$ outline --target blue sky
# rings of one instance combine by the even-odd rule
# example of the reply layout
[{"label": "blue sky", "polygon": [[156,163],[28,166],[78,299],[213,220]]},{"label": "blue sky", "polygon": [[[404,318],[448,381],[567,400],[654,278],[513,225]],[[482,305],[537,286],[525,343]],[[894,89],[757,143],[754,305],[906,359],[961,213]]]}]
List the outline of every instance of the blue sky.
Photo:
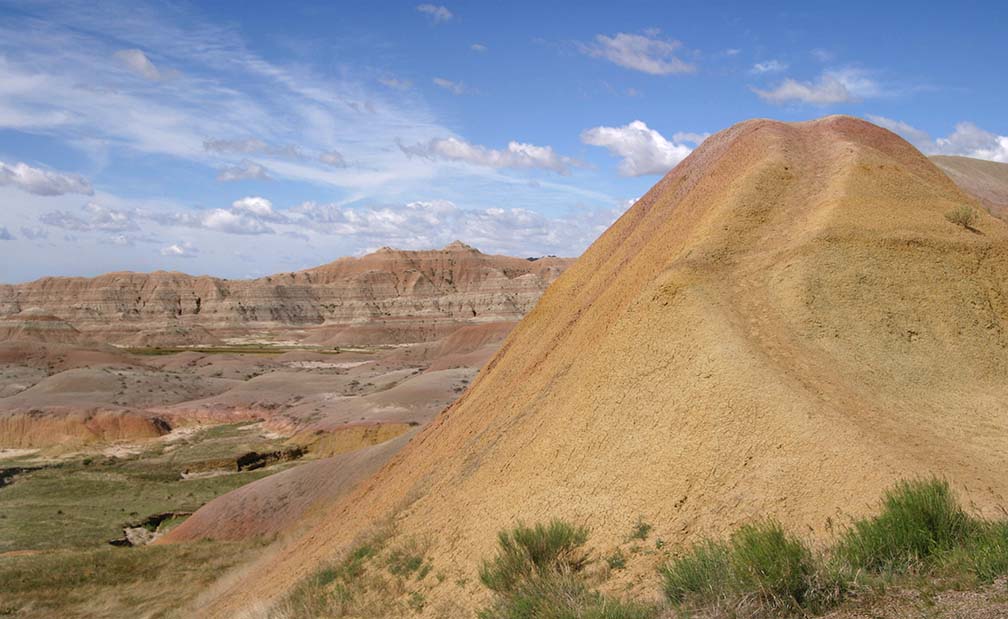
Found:
[{"label": "blue sky", "polygon": [[1008,162],[1006,2],[968,3],[934,8],[918,3],[716,3],[366,2],[145,4],[144,3],[0,2],[0,282],[17,282],[47,275],[92,275],[111,270],[173,270],[242,278],[304,268],[389,245],[404,248],[440,247],[457,238],[491,253],[577,255],[629,205],[709,134],[753,116],[797,121],[839,112],[862,116],[899,132],[924,152],[966,155]]}]

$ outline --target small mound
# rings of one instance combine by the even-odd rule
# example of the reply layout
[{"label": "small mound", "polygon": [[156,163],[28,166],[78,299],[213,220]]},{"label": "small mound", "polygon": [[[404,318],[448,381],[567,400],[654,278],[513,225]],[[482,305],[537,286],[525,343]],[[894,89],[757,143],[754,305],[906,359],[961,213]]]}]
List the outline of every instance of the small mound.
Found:
[{"label": "small mound", "polygon": [[10,316],[0,318],[0,340],[28,340],[48,343],[75,344],[81,343],[85,339],[79,331],[66,321],[36,308],[32,308]]},{"label": "small mound", "polygon": [[173,543],[200,539],[239,540],[251,537],[287,533],[313,511],[321,515],[323,507],[338,499],[376,471],[396,453],[414,433],[409,433],[398,438],[375,446],[301,465],[253,482],[210,501],[180,525],[161,538],[155,543]]}]

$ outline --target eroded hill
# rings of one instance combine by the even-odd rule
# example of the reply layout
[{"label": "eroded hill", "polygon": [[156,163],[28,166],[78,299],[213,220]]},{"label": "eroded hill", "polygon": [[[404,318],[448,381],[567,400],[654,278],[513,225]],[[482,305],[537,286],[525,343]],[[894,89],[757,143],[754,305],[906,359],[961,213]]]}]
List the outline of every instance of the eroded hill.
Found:
[{"label": "eroded hill", "polygon": [[398,537],[430,540],[427,555],[440,579],[425,583],[426,609],[472,610],[483,594],[473,578],[480,560],[491,552],[498,531],[519,521],[535,522],[557,517],[589,525],[602,548],[623,538],[638,517],[654,524],[654,536],[675,544],[723,534],[740,523],[770,516],[815,539],[827,539],[836,524],[867,511],[894,480],[934,473],[946,478],[982,513],[992,513],[1008,491],[1008,384],[1004,379],[1008,366],[1008,226],[984,212],[970,229],[945,219],[954,208],[979,206],[915,148],[891,132],[852,117],[830,117],[805,123],[747,121],[711,137],[634,205],[557,281],[511,334],[471,388],[374,476],[333,506],[315,529],[218,593],[212,612],[223,617],[273,601],[321,563],[338,556],[369,530],[391,519]]}]

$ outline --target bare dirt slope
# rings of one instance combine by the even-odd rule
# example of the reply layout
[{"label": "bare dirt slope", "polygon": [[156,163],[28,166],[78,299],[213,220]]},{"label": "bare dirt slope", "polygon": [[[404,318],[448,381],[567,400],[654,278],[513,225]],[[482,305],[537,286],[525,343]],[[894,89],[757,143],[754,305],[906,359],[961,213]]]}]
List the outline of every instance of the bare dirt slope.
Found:
[{"label": "bare dirt slope", "polygon": [[804,123],[746,121],[711,137],[634,205],[557,281],[513,332],[471,388],[370,480],[335,505],[322,525],[223,591],[210,612],[224,617],[276,597],[323,561],[335,557],[368,527],[394,513],[399,535],[429,538],[435,570],[448,575],[428,596],[430,614],[447,601],[471,608],[482,595],[473,577],[480,559],[492,553],[497,531],[516,522],[560,517],[587,523],[600,546],[623,538],[639,515],[655,525],[655,536],[675,544],[721,533],[744,521],[769,515],[816,539],[827,537],[832,526],[873,507],[883,489],[897,479],[933,473],[945,476],[982,512],[989,514],[1008,497],[1008,339],[1008,225],[984,213],[973,232],[946,221],[945,213],[962,204],[976,204],[917,150],[896,135],[861,120],[836,116]]},{"label": "bare dirt slope", "polygon": [[1002,163],[957,156],[932,156],[931,160],[966,192],[974,195],[992,215],[1008,221],[1008,163]]}]

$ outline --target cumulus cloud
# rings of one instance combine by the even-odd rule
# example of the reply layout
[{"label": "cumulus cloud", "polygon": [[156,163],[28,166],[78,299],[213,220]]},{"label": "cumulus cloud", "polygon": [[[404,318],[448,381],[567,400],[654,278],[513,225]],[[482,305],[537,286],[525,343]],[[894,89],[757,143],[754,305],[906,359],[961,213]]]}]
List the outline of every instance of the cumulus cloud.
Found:
[{"label": "cumulus cloud", "polygon": [[342,153],[334,150],[320,154],[319,159],[322,162],[330,166],[338,168],[344,168],[348,166]]},{"label": "cumulus cloud", "polygon": [[1008,164],[1008,136],[1000,135],[985,130],[970,122],[961,122],[956,124],[953,132],[947,136],[934,139],[928,133],[905,122],[875,115],[868,115],[869,120],[902,136],[926,154],[936,154],[962,156],[999,162]]},{"label": "cumulus cloud", "polygon": [[10,241],[16,239],[9,230],[5,227],[0,227],[0,241]]},{"label": "cumulus cloud", "polygon": [[789,66],[775,59],[766,61],[754,64],[750,71],[752,74],[761,74],[785,71]]},{"label": "cumulus cloud", "polygon": [[440,77],[433,78],[433,83],[441,88],[446,90],[457,96],[465,94],[469,91],[463,82],[456,82]]},{"label": "cumulus cloud", "polygon": [[398,205],[355,207],[307,202],[291,209],[292,215],[310,224],[312,229],[320,233],[352,237],[371,249],[387,245],[407,249],[441,247],[457,239],[463,239],[468,243],[485,251],[515,255],[576,254],[593,241],[623,212],[622,205],[609,208],[578,207],[559,217],[551,217],[523,208],[501,208],[465,209],[448,200],[423,200]]},{"label": "cumulus cloud", "polygon": [[663,174],[676,165],[693,150],[683,142],[697,143],[706,136],[690,133],[678,133],[673,136],[673,142],[667,139],[658,132],[648,127],[643,121],[635,120],[627,125],[620,127],[601,126],[585,130],[581,134],[581,140],[587,144],[606,148],[613,154],[623,158],[617,169],[623,176],[638,176],[650,174]]},{"label": "cumulus cloud", "polygon": [[775,104],[783,104],[794,102],[806,103],[819,106],[840,103],[856,103],[868,98],[880,97],[883,93],[881,87],[862,70],[853,68],[823,72],[815,81],[801,82],[788,77],[775,88],[768,90],[751,88],[764,101]]},{"label": "cumulus cloud", "polygon": [[421,13],[426,14],[435,24],[450,21],[455,15],[446,7],[442,5],[436,5],[428,3],[417,5],[416,10]]},{"label": "cumulus cloud", "polygon": [[220,170],[216,178],[218,181],[227,182],[246,180],[272,180],[268,173],[268,170],[263,166],[250,160],[244,159],[236,165],[226,167]]},{"label": "cumulus cloud", "polygon": [[0,161],[0,185],[10,185],[32,194],[46,196],[54,196],[68,194],[76,194],[93,195],[93,190],[88,180],[78,174],[70,174],[45,170],[33,167],[21,162],[10,165]]},{"label": "cumulus cloud", "polygon": [[604,58],[622,67],[655,75],[691,73],[696,70],[696,66],[680,59],[676,54],[683,44],[679,41],[659,38],[656,31],[652,30],[642,34],[618,33],[611,37],[601,34],[597,35],[593,44],[581,45],[581,50],[590,56]]},{"label": "cumulus cloud", "polygon": [[184,258],[194,258],[199,252],[189,241],[182,241],[162,248],[160,251],[161,256]]},{"label": "cumulus cloud", "polygon": [[115,52],[115,56],[129,69],[135,73],[151,81],[157,81],[172,78],[178,76],[178,72],[174,70],[164,71],[160,70],[141,49],[125,49]]},{"label": "cumulus cloud", "polygon": [[563,175],[569,174],[571,167],[584,165],[578,160],[557,154],[550,146],[542,146],[514,141],[509,142],[507,148],[502,150],[492,149],[452,137],[447,138],[433,139],[426,143],[421,143],[410,146],[399,143],[400,149],[409,157],[417,156],[425,158],[467,162],[476,165],[494,168],[534,168],[550,170]]},{"label": "cumulus cloud", "polygon": [[62,210],[56,210],[45,213],[39,217],[39,221],[44,224],[70,231],[79,232],[95,232],[118,233],[139,230],[135,212],[110,208],[97,203],[91,202],[82,207],[79,214]]}]

